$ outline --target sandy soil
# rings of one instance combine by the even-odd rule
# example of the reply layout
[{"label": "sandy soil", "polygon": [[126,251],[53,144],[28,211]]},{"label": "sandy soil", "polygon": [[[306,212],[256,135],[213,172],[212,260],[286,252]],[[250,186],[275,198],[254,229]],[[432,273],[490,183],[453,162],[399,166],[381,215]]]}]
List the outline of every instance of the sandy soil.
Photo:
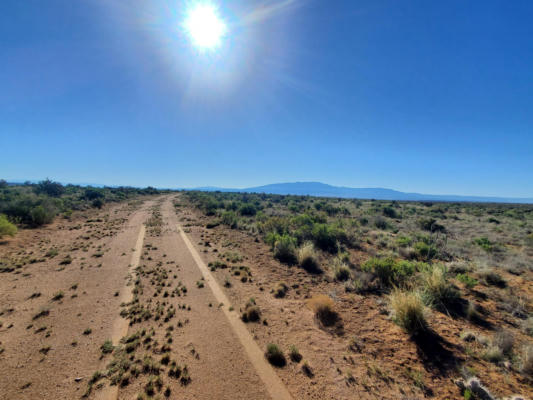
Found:
[{"label": "sandy soil", "polygon": [[[26,264],[13,272],[0,274],[0,310],[1,314],[0,343],[4,350],[0,357],[0,398],[33,399],[65,399],[80,398],[84,391],[88,378],[100,364],[100,345],[112,335],[113,325],[120,307],[120,293],[124,290],[132,251],[141,225],[145,220],[150,201],[142,205],[116,205],[102,211],[91,210],[74,216],[72,221],[59,220],[46,228],[20,231],[16,238],[1,245],[0,250],[2,259],[25,260]],[[57,249],[58,254],[52,257],[44,255],[51,249]],[[68,255],[72,260],[70,264],[61,263]],[[62,297],[54,300],[54,295],[62,291]]]}]

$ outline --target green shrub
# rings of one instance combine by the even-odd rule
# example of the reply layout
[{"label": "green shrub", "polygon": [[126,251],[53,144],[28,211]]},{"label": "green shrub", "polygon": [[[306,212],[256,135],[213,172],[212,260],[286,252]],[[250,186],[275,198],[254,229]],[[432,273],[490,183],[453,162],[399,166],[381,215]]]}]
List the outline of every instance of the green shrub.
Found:
[{"label": "green shrub", "polygon": [[17,228],[14,224],[10,223],[6,216],[2,214],[0,214],[0,239],[4,236],[14,236],[17,232]]},{"label": "green shrub", "polygon": [[34,189],[36,193],[42,193],[47,195],[51,197],[60,197],[65,191],[64,186],[57,182],[54,182],[48,179],[39,182]]},{"label": "green shrub", "polygon": [[475,238],[473,242],[484,250],[488,252],[492,252],[494,249],[494,243],[493,243],[486,237],[481,237],[479,238]]},{"label": "green shrub", "polygon": [[422,260],[428,261],[432,259],[437,255],[437,251],[435,247],[434,246],[421,241],[416,243],[415,242],[414,248],[415,254],[417,259]]},{"label": "green shrub", "polygon": [[104,202],[101,198],[97,198],[93,200],[91,204],[92,204],[93,207],[100,209],[103,207],[104,203]]},{"label": "green shrub", "polygon": [[390,218],[398,218],[398,215],[395,209],[389,206],[383,208],[383,215]]},{"label": "green shrub", "polygon": [[418,220],[418,224],[422,230],[423,230],[431,232],[445,232],[446,230],[444,226],[442,225],[437,223],[436,219],[432,218],[421,218],[423,219]]},{"label": "green shrub", "polygon": [[234,211],[225,211],[221,214],[221,218],[220,222],[225,225],[226,225],[232,229],[236,229],[238,226],[238,219]]},{"label": "green shrub", "polygon": [[296,261],[296,239],[289,235],[285,234],[283,235],[276,235],[274,242],[273,249],[275,258],[284,263],[290,264],[294,264]]},{"label": "green shrub", "polygon": [[291,345],[289,349],[289,353],[290,359],[294,362],[298,363],[302,360],[302,356],[298,349],[295,345]]},{"label": "green shrub", "polygon": [[325,251],[332,253],[336,253],[338,250],[338,243],[337,238],[340,233],[337,229],[329,225],[325,224],[315,224],[312,230],[312,235],[315,245],[319,248]]},{"label": "green shrub", "polygon": [[33,225],[38,226],[44,225],[52,222],[55,216],[55,211],[48,207],[46,208],[42,205],[38,205],[31,210],[31,218]]},{"label": "green shrub", "polygon": [[256,207],[252,204],[244,204],[240,207],[239,212],[240,214],[244,216],[255,216],[257,212],[257,211]]},{"label": "green shrub", "polygon": [[399,236],[396,240],[396,244],[400,247],[406,247],[410,246],[413,240],[408,236]]},{"label": "green shrub", "polygon": [[456,275],[457,280],[458,280],[464,284],[466,288],[471,289],[477,285],[478,281],[474,278],[465,273],[461,273]]},{"label": "green shrub", "polygon": [[397,286],[402,284],[417,271],[417,266],[415,263],[403,260],[397,261],[390,257],[385,258],[371,258],[364,263],[361,268],[365,272],[369,272],[378,278],[382,286],[385,287]]},{"label": "green shrub", "polygon": [[267,345],[265,356],[269,362],[273,365],[277,367],[282,367],[286,365],[286,359],[283,353],[279,347],[275,344],[271,343]]}]

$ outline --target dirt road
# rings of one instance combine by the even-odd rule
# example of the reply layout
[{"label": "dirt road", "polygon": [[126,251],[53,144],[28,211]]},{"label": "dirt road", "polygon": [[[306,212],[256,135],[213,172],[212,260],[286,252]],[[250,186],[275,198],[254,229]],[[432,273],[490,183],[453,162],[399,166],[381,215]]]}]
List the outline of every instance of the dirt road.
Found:
[{"label": "dirt road", "polygon": [[[40,231],[26,232],[2,255],[14,257],[18,251],[36,256],[40,262],[26,264],[18,273],[5,274],[0,284],[1,316],[0,339],[3,352],[0,356],[0,398],[39,399],[76,398],[129,399],[160,394],[170,398],[191,399],[264,399],[291,400],[291,395],[230,303],[223,289],[212,275],[178,220],[172,201],[175,196],[165,196],[134,208],[122,206],[77,221],[61,222]],[[107,340],[109,349],[103,350]],[[173,374],[177,367],[181,374]]]}]

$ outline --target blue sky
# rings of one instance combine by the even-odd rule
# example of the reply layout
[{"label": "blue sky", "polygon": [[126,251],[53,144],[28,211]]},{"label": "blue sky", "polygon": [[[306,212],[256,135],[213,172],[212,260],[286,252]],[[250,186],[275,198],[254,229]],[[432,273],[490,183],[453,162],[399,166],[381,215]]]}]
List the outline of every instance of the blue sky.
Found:
[{"label": "blue sky", "polygon": [[3,0],[0,5],[0,139],[3,151],[0,161],[0,176],[10,180],[51,178],[59,181],[170,187],[220,186],[243,187],[290,181],[316,181],[354,187],[383,187],[425,193],[533,197],[533,1],[410,1],[348,0],[214,1],[229,30],[218,49],[203,52],[194,47],[182,28],[184,14],[194,1],[142,0]]}]

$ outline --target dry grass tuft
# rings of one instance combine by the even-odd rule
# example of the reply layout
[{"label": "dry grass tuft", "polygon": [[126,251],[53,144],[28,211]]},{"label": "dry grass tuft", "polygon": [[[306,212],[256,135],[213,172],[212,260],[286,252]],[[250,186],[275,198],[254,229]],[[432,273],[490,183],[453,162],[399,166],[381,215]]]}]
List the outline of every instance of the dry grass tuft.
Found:
[{"label": "dry grass tuft", "polygon": [[321,271],[318,260],[317,253],[314,246],[312,242],[305,242],[297,251],[297,257],[298,265],[307,271],[316,273]]},{"label": "dry grass tuft", "polygon": [[307,306],[314,312],[317,319],[321,324],[327,327],[335,325],[339,319],[338,315],[334,310],[334,302],[329,296],[325,295],[317,295],[307,301]]},{"label": "dry grass tuft", "polygon": [[427,328],[426,315],[426,310],[420,293],[416,291],[402,291],[396,288],[389,296],[390,303],[393,313],[393,318],[395,322],[407,332],[411,334],[414,334]]}]

